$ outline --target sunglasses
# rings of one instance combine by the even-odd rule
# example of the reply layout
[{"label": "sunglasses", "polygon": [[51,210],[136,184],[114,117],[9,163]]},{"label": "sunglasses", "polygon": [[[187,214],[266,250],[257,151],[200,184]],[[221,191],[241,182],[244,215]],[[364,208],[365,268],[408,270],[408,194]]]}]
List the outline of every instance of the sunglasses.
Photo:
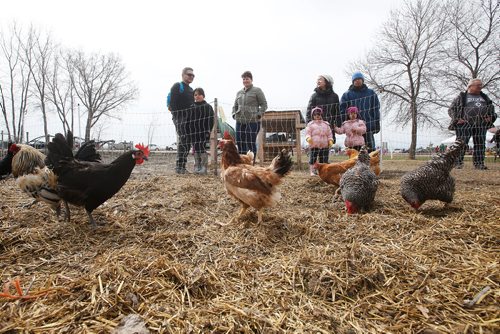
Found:
[{"label": "sunglasses", "polygon": [[192,73],[186,73],[188,74],[184,74],[190,77],[194,77],[196,76]]}]

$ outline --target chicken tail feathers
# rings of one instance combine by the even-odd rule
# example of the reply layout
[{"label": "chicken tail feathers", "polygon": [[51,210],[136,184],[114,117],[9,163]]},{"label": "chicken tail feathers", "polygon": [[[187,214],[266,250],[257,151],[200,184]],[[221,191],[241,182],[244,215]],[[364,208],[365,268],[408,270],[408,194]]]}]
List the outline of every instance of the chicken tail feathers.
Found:
[{"label": "chicken tail feathers", "polygon": [[[52,168],[58,165],[58,162],[63,159],[73,158],[72,148],[69,144],[67,140],[61,133],[57,133],[50,143],[48,145],[48,153],[46,159],[46,165]],[[71,144],[73,140],[73,136],[71,131],[67,131],[70,138]]]},{"label": "chicken tail feathers", "polygon": [[90,140],[90,141],[83,143],[75,155],[75,158],[82,161],[99,162],[100,162],[101,158],[100,154],[96,151],[95,142],[94,140]]},{"label": "chicken tail feathers", "polygon": [[288,154],[287,150],[283,149],[278,156],[274,159],[272,163],[273,167],[273,171],[282,177],[289,173],[290,172],[293,165],[293,162],[290,155]]}]

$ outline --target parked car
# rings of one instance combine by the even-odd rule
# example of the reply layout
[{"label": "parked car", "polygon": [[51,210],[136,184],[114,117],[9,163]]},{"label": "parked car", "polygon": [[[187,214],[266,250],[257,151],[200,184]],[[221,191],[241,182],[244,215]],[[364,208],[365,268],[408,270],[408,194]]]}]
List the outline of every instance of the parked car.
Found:
[{"label": "parked car", "polygon": [[[45,147],[45,136],[39,136],[27,142],[26,144],[31,146],[37,149],[44,149]],[[53,135],[49,135],[49,141],[54,137]]]},{"label": "parked car", "polygon": [[127,141],[123,141],[118,143],[109,144],[110,148],[110,149],[117,150],[131,150],[133,147],[133,143],[132,141],[128,142]]},{"label": "parked car", "polygon": [[166,150],[169,151],[176,151],[177,149],[177,144],[175,141],[174,143],[170,144],[172,145],[166,146]]},{"label": "parked car", "polygon": [[150,151],[159,151],[160,149],[160,147],[158,145],[154,144],[149,144],[148,146]]}]

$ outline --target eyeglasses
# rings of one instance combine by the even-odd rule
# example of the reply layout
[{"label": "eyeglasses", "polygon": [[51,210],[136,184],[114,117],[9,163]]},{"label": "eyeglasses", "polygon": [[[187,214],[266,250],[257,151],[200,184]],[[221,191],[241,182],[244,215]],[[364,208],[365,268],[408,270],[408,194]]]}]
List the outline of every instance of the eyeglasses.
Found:
[{"label": "eyeglasses", "polygon": [[185,75],[190,77],[194,77],[196,76],[192,73],[187,73]]}]

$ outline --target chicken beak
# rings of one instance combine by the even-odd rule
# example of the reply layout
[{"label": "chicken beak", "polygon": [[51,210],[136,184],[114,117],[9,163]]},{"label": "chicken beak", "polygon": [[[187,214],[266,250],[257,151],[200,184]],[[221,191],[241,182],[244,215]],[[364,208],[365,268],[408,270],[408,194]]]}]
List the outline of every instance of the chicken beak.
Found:
[{"label": "chicken beak", "polygon": [[148,161],[148,157],[146,156],[144,156],[143,159],[144,160]]}]

